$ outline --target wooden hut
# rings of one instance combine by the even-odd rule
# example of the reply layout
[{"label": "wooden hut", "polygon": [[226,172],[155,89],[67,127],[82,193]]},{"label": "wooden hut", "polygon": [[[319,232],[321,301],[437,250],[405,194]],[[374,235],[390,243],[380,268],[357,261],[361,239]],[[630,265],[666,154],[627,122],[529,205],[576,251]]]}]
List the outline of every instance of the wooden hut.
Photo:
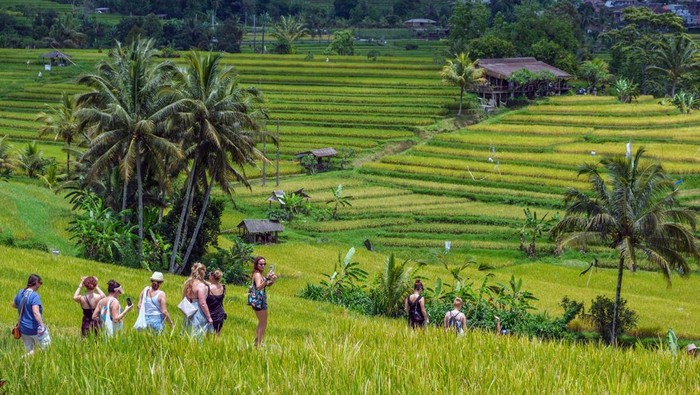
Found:
[{"label": "wooden hut", "polygon": [[283,226],[278,221],[274,221],[263,219],[245,219],[237,226],[241,233],[241,237],[248,243],[266,244],[278,242],[278,233],[284,231]]},{"label": "wooden hut", "polygon": [[295,153],[295,158],[299,159],[303,166],[302,159],[308,155],[312,155],[316,160],[315,168],[311,169],[317,172],[321,172],[330,169],[330,162],[331,158],[337,156],[337,152],[333,147],[328,147],[319,149]]},{"label": "wooden hut", "polygon": [[40,55],[41,58],[45,58],[50,59],[50,66],[63,66],[67,65],[70,61],[70,56],[63,53],[59,51],[55,51]]},{"label": "wooden hut", "polygon": [[[569,88],[567,81],[573,77],[564,71],[540,61],[532,57],[522,57],[518,58],[504,58],[480,59],[476,61],[476,66],[485,70],[486,84],[478,86],[472,91],[480,96],[484,102],[497,105],[516,95],[523,95],[531,98],[544,94],[559,94],[567,92]],[[533,73],[548,72],[554,76],[554,81],[543,81],[539,83],[532,83],[525,86],[520,86],[509,80],[515,72],[525,69]]]}]

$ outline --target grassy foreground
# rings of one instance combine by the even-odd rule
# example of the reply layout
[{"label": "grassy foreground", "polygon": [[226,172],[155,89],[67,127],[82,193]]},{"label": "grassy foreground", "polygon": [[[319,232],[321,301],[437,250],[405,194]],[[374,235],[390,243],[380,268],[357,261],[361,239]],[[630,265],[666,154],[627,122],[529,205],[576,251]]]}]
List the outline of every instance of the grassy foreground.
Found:
[{"label": "grassy foreground", "polygon": [[[245,304],[245,287],[229,287],[226,305],[229,318],[220,339],[209,338],[200,344],[181,335],[182,319],[176,307],[184,278],[166,275],[165,290],[169,297],[168,307],[176,322],[175,329],[158,338],[131,330],[136,314],[127,315],[125,332],[120,337],[107,341],[100,339],[84,341],[79,338],[80,309],[70,298],[81,276],[89,273],[98,276],[103,284],[110,278],[120,281],[133,300],[146,284],[150,273],[91,262],[74,258],[0,247],[1,262],[0,297],[6,307],[0,310],[1,347],[0,376],[9,383],[5,387],[8,394],[51,393],[59,394],[156,393],[216,394],[223,393],[409,393],[428,391],[440,393],[474,391],[481,393],[633,393],[637,394],[686,393],[700,390],[700,379],[696,374],[700,361],[681,354],[674,358],[668,350],[633,349],[616,351],[592,344],[584,345],[534,341],[515,336],[503,337],[476,331],[458,339],[433,327],[424,333],[412,333],[401,321],[359,316],[333,306],[301,300],[294,295],[306,281],[315,282],[321,267],[326,270],[334,255],[328,246],[308,246],[305,259],[289,252],[302,250],[298,244],[293,249],[266,247],[260,249],[277,267],[282,279],[270,292],[270,320],[265,349],[256,352],[251,345],[256,321],[252,312]],[[8,306],[16,290],[22,286],[31,271],[43,275],[44,285],[39,291],[45,306],[45,317],[53,338],[51,349],[30,359],[21,358],[24,349],[21,342],[12,340],[8,333],[16,318],[16,311]],[[375,270],[384,257],[358,250],[357,259]],[[672,301],[660,296],[650,303],[666,304]]]}]

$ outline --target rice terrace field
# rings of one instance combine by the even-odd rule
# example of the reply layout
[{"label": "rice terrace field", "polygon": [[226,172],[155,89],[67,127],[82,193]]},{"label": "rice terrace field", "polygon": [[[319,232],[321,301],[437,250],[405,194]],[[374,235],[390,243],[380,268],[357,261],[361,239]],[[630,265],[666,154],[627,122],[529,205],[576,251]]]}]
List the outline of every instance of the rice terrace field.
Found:
[{"label": "rice terrace field", "polygon": [[[464,272],[469,282],[479,284],[487,273],[504,283],[513,275],[538,298],[532,305],[555,316],[561,313],[560,302],[564,295],[589,304],[596,295],[614,295],[616,254],[599,246],[582,253],[570,249],[557,258],[551,255],[554,243],[543,238],[537,243],[541,259],[530,260],[519,249],[518,229],[522,226],[525,208],[550,217],[563,213],[563,195],[568,187],[587,189],[586,180],[577,177],[577,166],[611,155],[624,155],[628,142],[634,150],[641,146],[677,180],[684,204],[700,211],[700,111],[685,115],[651,97],[641,97],[637,103],[621,104],[610,96],[568,96],[545,99],[521,109],[499,112],[480,123],[462,127],[451,120],[458,101],[458,89],[440,84],[440,66],[430,54],[381,56],[374,63],[363,56],[326,58],[318,53],[311,61],[303,55],[226,55],[225,62],[238,68],[242,85],[259,87],[267,98],[268,131],[280,130],[281,183],[275,186],[274,165],[267,166],[267,178],[263,186],[261,166],[245,169],[254,187],[235,189],[236,208],[227,202],[221,227],[232,232],[243,218],[263,218],[271,191],[304,189],[313,205],[325,207],[338,183],[353,205],[339,209],[337,221],[317,221],[306,217],[286,224],[280,245],[256,246],[255,251],[275,264],[281,280],[270,292],[270,323],[263,352],[251,348],[256,318],[245,303],[246,288],[231,285],[226,300],[228,316],[221,338],[198,343],[181,336],[182,320],[177,310],[183,278],[166,274],[165,291],[177,326],[160,338],[128,330],[122,337],[107,341],[81,341],[79,335],[80,311],[70,297],[82,275],[94,274],[104,283],[111,278],[121,281],[132,300],[146,284],[151,273],[79,259],[65,229],[71,217],[70,204],[38,182],[20,175],[0,184],[0,232],[30,245],[35,242],[62,251],[58,256],[35,250],[0,246],[0,301],[0,327],[5,335],[14,324],[17,312],[7,304],[31,271],[45,278],[40,292],[53,341],[50,351],[23,360],[21,346],[8,336],[0,336],[0,379],[8,381],[0,394],[62,393],[181,393],[185,394],[234,393],[504,393],[631,394],[694,393],[700,391],[699,360],[671,353],[664,337],[672,327],[683,345],[700,339],[700,280],[696,261],[689,279],[674,275],[669,289],[657,271],[625,272],[623,296],[640,317],[633,334],[647,339],[646,346],[613,349],[594,342],[566,343],[471,331],[462,339],[431,326],[423,334],[410,331],[403,321],[364,316],[333,305],[298,298],[306,283],[318,283],[348,247],[357,247],[356,261],[374,277],[391,253],[413,266],[425,261],[421,276],[449,280],[449,273],[433,258],[450,241],[449,261],[454,264],[470,259],[490,267],[484,272],[471,265]],[[45,71],[38,56],[48,50],[0,50],[0,136],[7,135],[16,150],[37,137],[36,113],[57,102],[62,92],[82,92],[74,82],[76,75],[89,71],[107,54],[88,50],[68,51],[76,65]],[[347,169],[306,176],[293,154],[327,146],[356,152]],[[63,164],[62,144],[45,135],[39,142],[44,153]],[[579,276],[595,257],[602,266]],[[590,325],[576,318],[572,325],[589,332]],[[274,161],[275,146],[266,144],[267,156]],[[223,248],[232,245],[227,233],[219,241]],[[128,315],[125,326],[132,326],[137,314]],[[363,248],[368,239],[375,251]]]}]

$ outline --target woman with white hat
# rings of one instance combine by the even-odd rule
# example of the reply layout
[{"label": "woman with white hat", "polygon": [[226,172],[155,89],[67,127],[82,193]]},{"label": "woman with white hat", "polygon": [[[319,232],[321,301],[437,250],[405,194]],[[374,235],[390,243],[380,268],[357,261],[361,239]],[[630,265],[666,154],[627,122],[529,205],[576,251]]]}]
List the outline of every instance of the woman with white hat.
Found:
[{"label": "woman with white hat", "polygon": [[138,308],[140,313],[142,308],[145,309],[145,319],[148,329],[151,329],[158,333],[162,332],[164,328],[164,321],[168,323],[172,328],[173,323],[167,309],[165,292],[159,289],[164,280],[162,272],[154,272],[150,279],[152,284],[142,290],[139,297]]}]

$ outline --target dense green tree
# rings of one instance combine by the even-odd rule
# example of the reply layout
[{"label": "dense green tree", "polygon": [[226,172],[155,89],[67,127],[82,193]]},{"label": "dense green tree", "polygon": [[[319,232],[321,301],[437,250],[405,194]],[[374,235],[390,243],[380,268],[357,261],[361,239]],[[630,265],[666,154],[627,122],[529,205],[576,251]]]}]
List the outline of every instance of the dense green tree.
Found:
[{"label": "dense green tree", "polygon": [[579,169],[579,174],[588,177],[593,195],[573,188],[566,192],[565,201],[567,205],[565,217],[555,226],[551,233],[558,237],[558,245],[596,243],[615,248],[619,257],[611,342],[616,345],[618,319],[624,267],[636,270],[638,261],[642,256],[660,268],[669,285],[673,270],[685,277],[691,273],[685,256],[700,258],[697,241],[693,234],[696,224],[695,211],[678,206],[679,191],[668,177],[659,163],[643,161],[644,149],[640,149],[628,158],[604,158],[597,164],[582,165]]},{"label": "dense green tree", "polygon": [[460,99],[459,110],[457,115],[460,116],[462,112],[464,92],[486,82],[484,69],[476,67],[475,63],[464,53],[460,53],[454,59],[447,59],[447,63],[444,65],[440,74],[444,83],[460,87]]},{"label": "dense green tree", "polygon": [[100,62],[96,73],[83,75],[77,82],[93,90],[78,96],[77,104],[80,108],[76,114],[80,121],[79,130],[94,130],[96,134],[82,160],[90,163],[91,167],[86,176],[86,181],[90,182],[107,173],[114,167],[119,167],[123,183],[122,207],[126,208],[129,182],[134,176],[137,184],[138,206],[138,233],[139,237],[138,260],[141,261],[144,235],[143,223],[144,163],[148,163],[149,167],[161,181],[169,179],[163,168],[166,157],[181,157],[181,152],[177,145],[162,136],[162,123],[167,117],[162,110],[167,102],[159,92],[170,84],[171,76],[177,69],[172,62],[155,63],[156,51],[151,40],[139,40],[124,48],[119,42],[108,60]]},{"label": "dense green tree", "polygon": [[358,4],[360,0],[334,0],[333,4],[335,16],[340,18],[349,19],[351,12]]},{"label": "dense green tree", "polygon": [[470,51],[470,55],[476,59],[512,57],[516,56],[516,48],[510,41],[502,39],[493,35],[488,34],[484,36],[470,41],[468,45]]},{"label": "dense green tree", "polygon": [[462,52],[467,52],[466,43],[473,39],[481,37],[487,30],[489,13],[485,5],[480,2],[457,2],[451,17],[449,19],[450,38],[449,38],[452,54],[456,55]]},{"label": "dense green tree", "polygon": [[351,30],[342,30],[334,32],[334,39],[329,45],[326,50],[327,53],[350,56],[354,55],[354,38]]},{"label": "dense green tree", "polygon": [[232,17],[227,19],[215,27],[215,36],[217,39],[217,45],[218,49],[231,53],[237,53],[241,52],[241,47],[240,47],[244,33],[238,17]]}]

